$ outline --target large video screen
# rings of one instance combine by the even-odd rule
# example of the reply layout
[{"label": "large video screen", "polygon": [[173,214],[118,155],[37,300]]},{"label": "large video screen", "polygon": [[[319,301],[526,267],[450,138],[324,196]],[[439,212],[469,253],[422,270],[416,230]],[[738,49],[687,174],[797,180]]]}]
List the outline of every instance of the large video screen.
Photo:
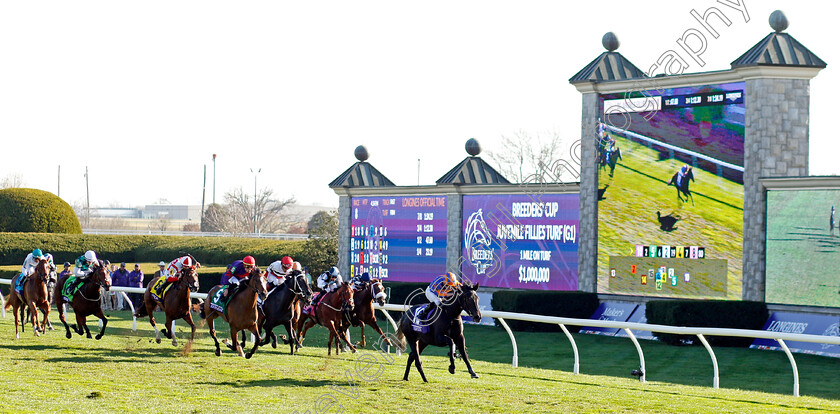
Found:
[{"label": "large video screen", "polygon": [[358,275],[364,272],[369,272],[371,276],[393,281],[412,282],[431,282],[436,276],[446,272],[446,249],[447,219],[446,196],[402,196],[398,197],[355,197],[351,198],[350,243],[350,267],[351,275]]},{"label": "large video screen", "polygon": [[578,290],[579,194],[549,194],[529,195],[524,193],[513,195],[468,195],[463,197],[463,221],[461,271],[465,278],[489,287],[552,290]]},{"label": "large video screen", "polygon": [[835,277],[840,264],[840,232],[834,209],[840,207],[840,190],[818,190],[775,190],[767,192],[766,250],[765,269],[766,278],[765,291],[765,302],[772,303],[836,307],[840,306],[840,278]]},{"label": "large video screen", "polygon": [[596,132],[599,137],[597,164],[599,169],[598,235],[598,292],[606,293],[672,297],[741,299],[742,289],[743,194],[745,83],[737,83],[652,90],[631,94],[605,94],[600,97],[600,119]]}]

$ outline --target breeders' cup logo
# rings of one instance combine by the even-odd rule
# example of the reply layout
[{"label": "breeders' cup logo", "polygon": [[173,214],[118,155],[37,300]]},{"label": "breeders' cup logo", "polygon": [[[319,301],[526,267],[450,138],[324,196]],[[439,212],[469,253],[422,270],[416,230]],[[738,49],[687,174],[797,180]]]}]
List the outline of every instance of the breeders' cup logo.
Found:
[{"label": "breeders' cup logo", "polygon": [[[822,335],[825,336],[836,336],[834,337],[840,336],[840,323],[833,323],[828,327]],[[837,346],[836,345],[830,344],[821,344],[822,349],[826,349],[833,346]]]},{"label": "breeders' cup logo", "polygon": [[488,230],[483,217],[482,209],[471,214],[467,221],[465,232],[465,248],[467,251],[467,258],[472,265],[476,270],[476,274],[485,274],[487,268],[493,265],[494,249],[490,247],[491,241],[491,234]]}]

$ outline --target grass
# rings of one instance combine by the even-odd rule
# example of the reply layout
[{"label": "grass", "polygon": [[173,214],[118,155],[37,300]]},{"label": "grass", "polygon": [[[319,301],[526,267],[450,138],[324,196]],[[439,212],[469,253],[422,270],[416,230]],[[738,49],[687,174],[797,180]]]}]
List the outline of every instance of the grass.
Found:
[{"label": "grass", "polygon": [[[708,259],[727,259],[727,299],[741,299],[743,220],[743,186],[700,169],[694,168],[695,181],[690,184],[695,204],[679,202],[675,187],[665,185],[684,163],[674,159],[660,160],[658,152],[616,135],[617,142],[622,152],[622,160],[618,161],[613,177],[609,177],[609,169],[600,171],[599,187],[609,186],[604,195],[605,199],[599,202],[599,263],[598,282],[599,290],[608,293],[642,293],[642,286],[638,286],[638,291],[620,292],[610,289],[609,256],[634,256],[635,245],[705,246]],[[681,218],[673,232],[667,232],[660,230],[656,214],[658,210],[663,215],[673,214]],[[646,296],[663,296],[648,289],[643,291]]]},{"label": "grass", "polygon": [[[177,327],[183,345],[156,344],[148,322],[139,320],[137,333],[130,330],[131,322],[126,312],[113,312],[104,338],[98,341],[75,336],[68,341],[59,330],[36,338],[29,331],[14,341],[11,317],[0,320],[0,387],[5,391],[0,401],[0,412],[219,412],[232,409],[241,412],[316,412],[316,401],[334,401],[333,411],[356,412],[443,412],[452,413],[503,412],[753,412],[840,411],[840,393],[835,389],[840,377],[840,360],[797,354],[803,398],[791,397],[792,375],[784,353],[744,349],[716,348],[721,370],[721,389],[711,389],[711,362],[703,347],[673,347],[643,340],[649,382],[642,384],[628,375],[638,364],[637,352],[627,339],[575,334],[581,354],[581,375],[571,375],[572,351],[564,335],[551,333],[517,333],[521,367],[512,369],[510,342],[502,329],[472,325],[467,328],[467,341],[474,368],[482,378],[471,379],[460,361],[455,375],[449,375],[443,349],[428,348],[422,357],[430,384],[424,384],[413,370],[408,383],[401,381],[406,356],[384,356],[368,349],[355,354],[326,357],[324,328],[314,328],[307,339],[307,346],[296,356],[288,356],[288,348],[261,348],[252,359],[237,358],[230,350],[215,358],[206,327],[200,328],[192,348],[184,348],[185,323]],[[362,381],[354,369],[367,366],[371,381]],[[348,383],[348,373],[356,385]],[[216,327],[227,328],[221,321]]]},{"label": "grass", "polygon": [[840,206],[840,190],[808,190],[804,191],[768,191],[767,207],[768,213],[766,243],[766,302],[819,306],[840,306],[839,284],[835,278],[826,276],[826,270],[836,268],[837,254],[840,249],[840,232],[836,228],[832,235],[828,224],[831,206]]}]

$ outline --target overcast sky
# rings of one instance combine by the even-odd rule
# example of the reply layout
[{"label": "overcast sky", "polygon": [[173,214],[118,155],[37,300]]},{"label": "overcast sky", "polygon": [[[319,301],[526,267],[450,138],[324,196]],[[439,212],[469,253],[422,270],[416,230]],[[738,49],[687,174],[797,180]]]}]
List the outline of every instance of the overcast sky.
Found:
[{"label": "overcast sky", "polygon": [[567,80],[602,52],[601,36],[614,30],[622,44],[618,51],[646,71],[666,49],[680,50],[675,41],[688,29],[701,26],[689,13],[717,6],[733,22],[728,28],[718,23],[719,39],[709,37],[702,67],[693,62],[686,72],[722,70],[771,31],[767,21],[772,10],[783,9],[791,23],[787,31],[830,65],[811,81],[811,175],[840,173],[836,128],[832,128],[831,94],[838,92],[840,58],[834,34],[837,18],[818,1],[747,1],[748,21],[735,9],[714,1],[610,1],[588,2],[542,1],[319,1],[315,2],[111,1],[3,2],[0,6],[0,131],[3,151],[0,178],[19,172],[28,186],[56,192],[61,164],[61,197],[71,203],[85,200],[84,167],[89,166],[91,205],[143,206],[164,197],[174,204],[201,204],[203,166],[208,165],[207,200],[212,198],[212,153],[217,153],[216,198],[238,185],[252,192],[254,181],[248,168],[262,168],[258,183],[306,204],[337,205],[338,198],[326,185],[354,162],[353,148],[366,144],[371,163],[398,185],[417,184],[417,158],[421,159],[420,184],[432,184],[465,156],[464,141],[475,136],[486,150],[497,150],[502,136],[522,131],[538,136],[556,132],[570,145],[580,135],[580,95]]}]

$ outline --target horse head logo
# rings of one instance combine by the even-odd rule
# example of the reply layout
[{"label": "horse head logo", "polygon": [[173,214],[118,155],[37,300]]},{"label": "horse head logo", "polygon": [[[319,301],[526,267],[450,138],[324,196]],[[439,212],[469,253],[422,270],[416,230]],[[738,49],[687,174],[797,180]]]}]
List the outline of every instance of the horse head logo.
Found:
[{"label": "horse head logo", "polygon": [[[833,323],[828,327],[822,335],[825,336],[840,336],[840,323]],[[824,350],[835,345],[827,344],[821,344],[822,349]]]},{"label": "horse head logo", "polygon": [[465,248],[467,252],[466,257],[476,270],[476,274],[485,274],[486,270],[493,264],[494,250],[491,246],[492,237],[483,218],[483,213],[481,208],[479,210],[471,214],[467,221],[465,233]]}]

